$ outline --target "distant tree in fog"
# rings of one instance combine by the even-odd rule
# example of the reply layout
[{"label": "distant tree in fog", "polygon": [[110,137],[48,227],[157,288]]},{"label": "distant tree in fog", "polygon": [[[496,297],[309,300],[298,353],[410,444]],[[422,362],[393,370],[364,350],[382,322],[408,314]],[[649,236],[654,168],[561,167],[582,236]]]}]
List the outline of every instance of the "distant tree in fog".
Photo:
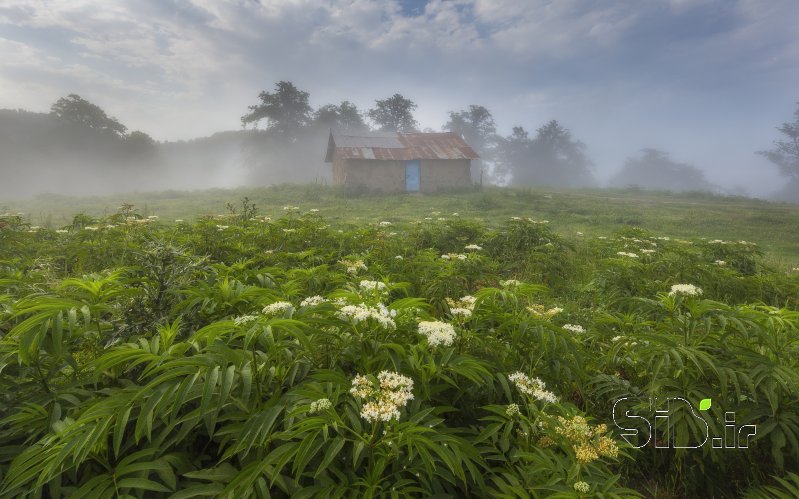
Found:
[{"label": "distant tree in fog", "polygon": [[781,173],[786,176],[792,179],[799,179],[799,108],[794,113],[794,121],[791,123],[784,123],[776,129],[784,135],[782,139],[774,141],[774,149],[766,151],[758,151],[758,153],[764,156],[779,167]]},{"label": "distant tree in fog", "polygon": [[688,191],[706,191],[711,190],[715,187],[708,182],[702,171],[691,165],[677,162],[671,159],[668,153],[660,150],[647,148],[642,150],[640,156],[628,158],[621,170],[611,177],[608,184],[615,187],[635,186],[651,190]]},{"label": "distant tree in fog", "polygon": [[257,127],[261,120],[267,120],[267,132],[283,141],[292,142],[297,139],[298,132],[310,123],[312,109],[308,103],[309,93],[296,88],[292,82],[281,81],[276,84],[274,93],[263,91],[259,94],[260,103],[248,107],[250,112],[241,117],[242,127],[252,123]]},{"label": "distant tree in fog", "polygon": [[509,176],[513,185],[554,185],[576,187],[595,185],[595,180],[591,172],[592,163],[585,153],[585,144],[573,138],[570,131],[559,124],[555,119],[537,129],[535,138],[530,139],[528,133],[521,127],[514,127],[511,135],[498,141],[496,156],[495,176],[507,178]]},{"label": "distant tree in fog", "polygon": [[131,131],[125,138],[125,151],[132,156],[142,158],[154,156],[157,152],[157,143],[151,136],[144,132],[138,131]]},{"label": "distant tree in fog", "polygon": [[105,111],[98,106],[82,98],[76,94],[70,94],[66,97],[63,97],[57,100],[51,107],[51,114],[60,120],[66,122],[81,125],[95,130],[107,132],[119,137],[124,136],[127,128],[114,118],[106,115]]},{"label": "distant tree in fog", "polygon": [[387,99],[377,100],[374,108],[370,109],[367,113],[368,117],[383,131],[412,132],[417,130],[418,124],[413,115],[413,111],[418,107],[414,102],[397,93]]},{"label": "distant tree in fog", "polygon": [[343,101],[338,105],[328,104],[317,109],[314,114],[314,123],[317,127],[353,131],[360,131],[367,130],[368,128],[356,106],[348,101]]},{"label": "distant tree in fog", "polygon": [[467,143],[480,154],[481,158],[488,159],[491,150],[497,141],[495,124],[494,119],[490,111],[484,107],[479,105],[470,105],[468,109],[456,112],[452,111],[449,114],[449,120],[443,127],[444,130],[450,131],[463,136]]}]

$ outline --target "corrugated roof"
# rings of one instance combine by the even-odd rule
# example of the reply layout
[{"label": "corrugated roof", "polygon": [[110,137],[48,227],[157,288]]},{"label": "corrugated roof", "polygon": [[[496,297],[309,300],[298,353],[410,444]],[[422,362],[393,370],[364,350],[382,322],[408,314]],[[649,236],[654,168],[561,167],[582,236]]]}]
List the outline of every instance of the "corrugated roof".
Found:
[{"label": "corrugated roof", "polygon": [[325,162],[332,162],[334,158],[343,159],[361,159],[394,160],[404,161],[418,159],[479,159],[477,153],[458,135],[452,132],[436,133],[408,133],[384,132],[339,133],[331,131]]}]

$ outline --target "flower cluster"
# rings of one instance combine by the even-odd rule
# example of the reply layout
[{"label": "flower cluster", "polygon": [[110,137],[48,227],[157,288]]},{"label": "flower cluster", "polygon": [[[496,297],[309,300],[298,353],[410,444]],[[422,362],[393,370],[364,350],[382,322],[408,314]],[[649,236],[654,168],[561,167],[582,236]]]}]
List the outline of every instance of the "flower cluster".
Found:
[{"label": "flower cluster", "polygon": [[671,286],[671,289],[668,296],[674,296],[679,294],[691,296],[698,296],[702,294],[702,289],[694,285],[690,284],[676,284]]},{"label": "flower cluster", "polygon": [[513,288],[518,286],[522,283],[520,281],[512,279],[508,279],[510,280],[503,280],[499,282],[500,286],[504,288]]},{"label": "flower cluster", "polygon": [[259,317],[256,315],[245,315],[241,316],[233,318],[234,325],[238,326],[242,326],[250,323],[256,321]]},{"label": "flower cluster", "polygon": [[392,330],[396,328],[396,324],[393,318],[396,314],[396,310],[389,311],[386,306],[380,303],[375,308],[364,304],[354,305],[347,305],[339,302],[340,308],[338,313],[338,317],[344,320],[348,320],[355,324],[371,319],[379,323],[382,328]]},{"label": "flower cluster", "polygon": [[392,226],[392,223],[388,221],[380,221],[378,225],[382,227]]},{"label": "flower cluster", "polygon": [[292,304],[288,302],[284,301],[279,301],[268,305],[263,308],[262,313],[265,315],[279,315],[284,313],[294,308]]},{"label": "flower cluster", "polygon": [[465,254],[448,253],[450,254],[443,254],[442,253],[441,258],[447,260],[467,260],[467,255]]},{"label": "flower cluster", "polygon": [[317,413],[332,408],[332,404],[330,400],[326,398],[322,398],[324,399],[319,399],[314,401],[310,404],[309,413]]},{"label": "flower cluster", "polygon": [[366,376],[356,375],[352,382],[350,393],[355,396],[365,400],[360,414],[367,422],[399,420],[400,416],[399,408],[404,406],[414,398],[412,392],[413,380],[407,377],[391,371],[382,371],[377,375],[377,385]]},{"label": "flower cluster", "polygon": [[546,309],[543,305],[535,304],[526,308],[534,315],[541,318],[545,319],[549,319],[555,315],[563,311],[563,308],[555,307],[548,309]]},{"label": "flower cluster", "polygon": [[514,403],[507,405],[506,411],[506,415],[510,417],[513,417],[520,414],[520,409],[518,405]]},{"label": "flower cluster", "polygon": [[327,300],[321,296],[316,295],[314,296],[308,297],[302,300],[300,304],[301,307],[311,307],[319,305],[323,303],[327,302]]},{"label": "flower cluster", "polygon": [[477,299],[473,296],[468,295],[456,300],[447,297],[446,300],[449,306],[450,312],[453,316],[462,316],[465,318],[471,317]]},{"label": "flower cluster", "polygon": [[564,329],[570,331],[574,333],[581,334],[585,332],[585,330],[582,325],[566,324],[561,327]]},{"label": "flower cluster", "polygon": [[383,292],[387,291],[387,287],[385,283],[379,281],[361,280],[358,286],[363,290],[369,292]]},{"label": "flower cluster", "polygon": [[367,266],[364,264],[363,260],[357,260],[352,261],[344,260],[338,261],[346,268],[346,272],[350,274],[357,274],[361,270],[368,270]]},{"label": "flower cluster", "polygon": [[440,345],[451,346],[456,336],[454,328],[452,325],[439,321],[421,321],[418,326],[418,332],[426,337],[430,346],[435,347]]},{"label": "flower cluster", "polygon": [[483,248],[480,246],[476,244],[470,244],[466,246],[465,247],[464,249],[468,251],[481,251]]},{"label": "flower cluster", "polygon": [[618,251],[620,252],[615,253],[620,256],[623,256],[631,258],[639,258],[639,256],[637,254],[628,252]]},{"label": "flower cluster", "polygon": [[538,378],[531,378],[521,372],[515,372],[509,376],[509,380],[514,383],[519,391],[525,395],[529,395],[540,401],[555,403],[558,399],[553,393],[545,390],[545,383]]},{"label": "flower cluster", "polygon": [[574,483],[573,487],[575,491],[579,493],[586,494],[590,491],[590,486],[587,482],[581,481],[577,481],[579,482]]},{"label": "flower cluster", "polygon": [[617,457],[619,452],[616,442],[610,437],[606,436],[608,426],[601,424],[593,427],[589,425],[584,417],[578,415],[568,419],[558,415],[558,424],[555,428],[556,433],[566,438],[572,445],[577,460],[582,464],[587,464],[601,457]]}]

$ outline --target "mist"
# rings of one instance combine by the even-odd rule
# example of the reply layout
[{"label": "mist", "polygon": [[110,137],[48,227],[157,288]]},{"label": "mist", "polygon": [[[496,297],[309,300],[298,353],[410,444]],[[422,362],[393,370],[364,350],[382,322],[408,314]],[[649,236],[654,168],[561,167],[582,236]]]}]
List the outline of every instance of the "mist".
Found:
[{"label": "mist", "polygon": [[[673,190],[700,190],[798,201],[796,182],[758,152],[773,148],[782,123],[789,121],[799,99],[794,82],[799,81],[799,36],[791,23],[799,14],[799,4],[791,0],[762,3],[745,1],[647,2],[620,0],[593,7],[569,2],[405,1],[308,4],[289,2],[211,4],[202,1],[57,4],[12,0],[0,8],[0,202],[48,193],[78,195],[331,181],[330,167],[322,162],[329,128],[344,124],[316,116],[323,108],[349,102],[372,130],[384,128],[367,115],[379,100],[398,93],[413,102],[417,130],[452,130],[464,135],[484,158],[472,176],[502,185],[665,188],[663,182],[631,169],[645,150],[658,150],[675,163],[697,170],[702,179],[693,185],[670,185]],[[242,127],[241,120],[277,82],[290,82],[307,95],[306,119],[286,136],[272,117]],[[55,119],[50,108],[57,100],[74,92],[116,118],[127,130],[112,138]],[[470,135],[469,124],[452,123],[451,116],[472,106],[484,107],[492,118],[491,137]],[[536,131],[554,121],[569,135],[546,143]],[[518,127],[528,135],[513,137]]]}]

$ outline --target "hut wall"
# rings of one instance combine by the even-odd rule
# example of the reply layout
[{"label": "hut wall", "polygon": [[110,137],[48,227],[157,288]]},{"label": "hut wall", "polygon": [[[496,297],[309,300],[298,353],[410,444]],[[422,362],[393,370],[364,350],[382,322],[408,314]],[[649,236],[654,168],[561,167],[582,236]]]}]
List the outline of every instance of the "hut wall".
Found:
[{"label": "hut wall", "polygon": [[349,185],[356,185],[361,184],[371,189],[380,190],[387,192],[399,192],[405,190],[405,170],[404,161],[353,160],[345,160],[345,166],[346,172],[345,183]]},{"label": "hut wall", "polygon": [[421,162],[421,178],[420,187],[422,192],[434,192],[440,189],[457,188],[468,187],[472,185],[470,166],[470,160],[466,159],[457,159],[443,160],[423,159]]}]

